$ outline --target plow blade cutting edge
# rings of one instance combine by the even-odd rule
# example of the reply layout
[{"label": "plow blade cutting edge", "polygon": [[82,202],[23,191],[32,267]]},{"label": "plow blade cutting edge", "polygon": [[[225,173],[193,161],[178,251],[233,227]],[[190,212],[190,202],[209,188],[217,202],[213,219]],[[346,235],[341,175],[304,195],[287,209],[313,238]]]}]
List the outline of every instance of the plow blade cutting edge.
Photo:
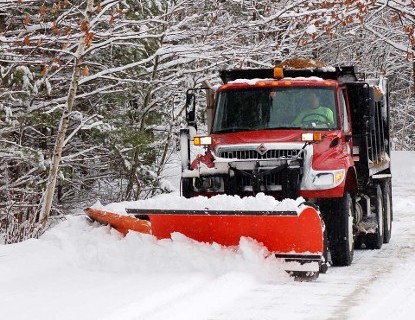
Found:
[{"label": "plow blade cutting edge", "polygon": [[[306,273],[316,279],[323,261],[324,243],[324,234],[322,221],[319,213],[315,208],[308,206],[303,206],[301,212],[289,211],[260,211],[206,210],[162,210],[140,209],[127,209],[128,215],[122,215],[98,209],[89,208],[84,210],[91,219],[110,225],[125,235],[130,230],[153,235],[159,239],[170,238],[171,233],[178,232],[196,241],[210,243],[214,242],[226,246],[238,246],[241,237],[249,237],[261,243],[278,258],[282,258],[287,262],[286,270],[294,273]],[[148,217],[149,221],[135,217]]]}]

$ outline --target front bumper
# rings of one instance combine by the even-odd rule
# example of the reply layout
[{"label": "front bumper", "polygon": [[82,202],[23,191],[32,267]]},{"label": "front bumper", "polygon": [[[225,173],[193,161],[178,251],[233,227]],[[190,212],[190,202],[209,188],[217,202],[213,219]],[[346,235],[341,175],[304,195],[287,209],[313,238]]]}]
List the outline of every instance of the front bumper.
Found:
[{"label": "front bumper", "polygon": [[[299,144],[291,144],[293,150],[302,150],[296,156],[265,159],[232,159],[215,157],[214,166],[210,168],[200,162],[196,169],[183,171],[182,177],[186,179],[193,179],[194,183],[194,191],[198,193],[224,193],[239,194],[248,192],[253,193],[263,192],[268,193],[275,192],[282,193],[282,197],[288,197],[292,198],[300,195],[307,194],[307,198],[324,195],[324,191],[336,190],[341,189],[345,179],[345,169],[325,170],[315,170],[312,168],[313,150],[313,146],[309,145],[299,148]],[[287,143],[284,150],[290,147]]]}]

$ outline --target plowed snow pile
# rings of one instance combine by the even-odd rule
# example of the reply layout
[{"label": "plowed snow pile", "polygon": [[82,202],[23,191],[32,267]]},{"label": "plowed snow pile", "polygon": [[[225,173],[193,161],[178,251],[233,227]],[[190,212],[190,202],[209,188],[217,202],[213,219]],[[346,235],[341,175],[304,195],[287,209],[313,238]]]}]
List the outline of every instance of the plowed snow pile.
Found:
[{"label": "plowed snow pile", "polygon": [[126,213],[125,208],[155,209],[190,210],[203,210],[207,209],[214,210],[229,210],[260,211],[290,211],[299,212],[298,206],[305,201],[301,197],[295,200],[289,199],[285,199],[282,201],[276,201],[273,197],[260,193],[255,196],[246,197],[242,198],[238,196],[219,195],[212,198],[203,197],[201,196],[189,199],[180,197],[178,193],[173,193],[169,194],[162,194],[150,199],[131,202],[126,202],[114,203],[104,206],[97,202],[94,206],[96,208],[104,208],[105,210],[112,211],[119,213]]},{"label": "plowed snow pile", "polygon": [[[283,270],[283,264],[274,259],[263,246],[248,238],[241,238],[239,247],[225,248],[218,245],[198,243],[179,234],[173,234],[172,240],[156,240],[153,236],[130,233],[124,238],[116,231],[106,226],[88,222],[84,216],[73,217],[68,215],[67,220],[50,230],[38,240],[31,240],[12,245],[0,246],[0,306],[5,319],[107,319],[195,319],[194,315],[201,311],[208,315],[253,287],[259,283],[284,283],[292,281]],[[160,305],[168,304],[175,300],[173,308],[178,308],[176,315],[165,314]],[[202,299],[199,292],[203,292]],[[186,301],[186,306],[181,306]]]},{"label": "plowed snow pile", "polygon": [[69,264],[87,270],[120,273],[139,273],[146,275],[180,273],[186,274],[190,272],[201,272],[216,276],[232,272],[248,272],[258,279],[266,281],[281,280],[281,265],[270,256],[265,247],[248,238],[241,238],[240,246],[233,248],[226,248],[216,244],[210,245],[194,241],[178,233],[172,234],[172,239],[158,240],[152,236],[131,232],[124,238],[116,231],[107,227],[103,227],[96,223],[88,223],[84,217],[68,217],[68,219],[43,236],[41,241],[46,241],[51,246],[62,252]]}]

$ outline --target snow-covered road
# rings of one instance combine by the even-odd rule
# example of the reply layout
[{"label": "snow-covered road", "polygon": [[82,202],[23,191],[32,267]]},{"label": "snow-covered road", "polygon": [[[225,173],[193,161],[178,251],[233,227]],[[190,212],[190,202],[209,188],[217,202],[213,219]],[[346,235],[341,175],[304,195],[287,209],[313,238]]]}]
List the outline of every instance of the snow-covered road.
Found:
[{"label": "snow-covered road", "polygon": [[155,241],[152,237],[130,234],[124,238],[109,228],[87,223],[83,217],[70,217],[38,239],[8,246],[0,245],[0,319],[109,319],[145,319],[234,320],[262,319],[413,319],[415,308],[415,153],[395,152],[393,156],[393,188],[394,222],[391,242],[378,250],[356,250],[353,266],[332,268],[313,282],[295,282],[286,275],[279,263],[272,259],[264,257],[265,253],[259,245],[247,239],[243,240],[238,251],[205,244],[198,244],[177,234],[172,241]]}]

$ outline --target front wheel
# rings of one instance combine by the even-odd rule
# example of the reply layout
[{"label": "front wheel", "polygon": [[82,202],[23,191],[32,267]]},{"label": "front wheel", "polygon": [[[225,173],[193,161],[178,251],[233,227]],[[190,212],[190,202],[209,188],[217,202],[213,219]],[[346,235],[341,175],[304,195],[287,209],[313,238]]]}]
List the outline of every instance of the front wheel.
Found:
[{"label": "front wheel", "polygon": [[329,237],[331,258],[333,266],[348,266],[353,262],[354,248],[353,221],[353,203],[352,198],[349,192],[345,192],[343,197],[338,201],[333,202],[332,208],[333,212],[330,212]]},{"label": "front wheel", "polygon": [[186,198],[191,198],[193,195],[194,190],[193,187],[193,179],[191,178],[182,178],[181,183],[182,192],[182,196]]}]

